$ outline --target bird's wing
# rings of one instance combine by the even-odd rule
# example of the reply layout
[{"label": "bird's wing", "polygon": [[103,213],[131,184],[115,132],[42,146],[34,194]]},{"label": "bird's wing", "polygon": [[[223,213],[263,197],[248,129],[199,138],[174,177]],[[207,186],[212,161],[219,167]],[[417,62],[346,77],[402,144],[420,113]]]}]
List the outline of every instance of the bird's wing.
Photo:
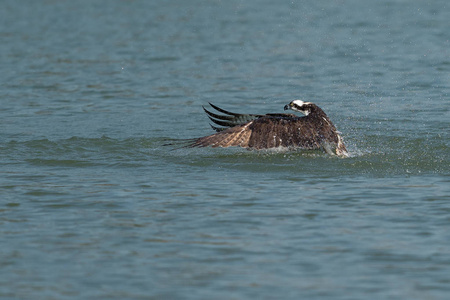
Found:
[{"label": "bird's wing", "polygon": [[315,149],[320,147],[320,137],[314,134],[312,129],[305,120],[305,117],[296,117],[294,114],[294,117],[264,116],[241,125],[237,125],[208,136],[202,137],[194,140],[188,147],[204,147],[208,146],[215,147],[224,147],[237,146],[256,149],[264,149],[280,147],[298,147],[308,149]]},{"label": "bird's wing", "polygon": [[216,106],[211,103],[209,103],[211,107],[223,114],[212,113],[214,112],[208,111],[204,106],[203,108],[212,122],[223,127],[218,127],[211,125],[214,130],[218,132],[223,131],[231,127],[243,125],[253,120],[260,118],[269,116],[274,117],[297,117],[292,114],[268,114],[264,115],[254,114],[240,114],[231,112],[223,109]]},{"label": "bird's wing", "polygon": [[249,130],[252,131],[248,144],[248,148],[260,149],[264,149],[280,147],[292,148],[315,149],[320,148],[321,137],[316,132],[311,124],[307,121],[307,117],[269,117],[261,118],[249,125]]},{"label": "bird's wing", "polygon": [[223,129],[216,133],[215,134],[199,138],[194,140],[188,147],[205,147],[209,146],[216,147],[223,147],[238,146],[246,148],[249,147],[249,140],[252,132],[248,127],[255,121],[251,121],[243,125],[238,125],[227,129]]}]

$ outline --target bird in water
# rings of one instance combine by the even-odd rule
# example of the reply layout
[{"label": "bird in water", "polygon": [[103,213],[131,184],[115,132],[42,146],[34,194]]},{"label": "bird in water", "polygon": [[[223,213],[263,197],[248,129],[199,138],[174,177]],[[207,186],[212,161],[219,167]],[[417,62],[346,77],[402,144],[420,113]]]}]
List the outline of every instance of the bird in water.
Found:
[{"label": "bird in water", "polygon": [[226,147],[237,146],[249,149],[268,149],[282,147],[290,149],[322,149],[327,153],[331,155],[336,155],[340,157],[348,157],[348,152],[342,138],[336,128],[323,110],[315,104],[310,102],[305,102],[301,100],[295,100],[284,106],[284,110],[291,110],[302,113],[305,116],[298,116],[294,114],[281,113],[257,114],[240,114],[227,111],[209,103],[211,107],[221,114],[210,112],[204,106],[203,108],[212,122],[222,127],[210,126],[217,132],[211,135],[194,139],[191,142],[187,147]]}]

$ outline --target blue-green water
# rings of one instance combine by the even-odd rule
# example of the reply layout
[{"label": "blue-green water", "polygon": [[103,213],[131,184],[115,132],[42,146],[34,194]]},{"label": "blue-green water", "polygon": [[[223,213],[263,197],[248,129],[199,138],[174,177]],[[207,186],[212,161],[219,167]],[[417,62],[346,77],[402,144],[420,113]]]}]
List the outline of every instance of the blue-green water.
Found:
[{"label": "blue-green water", "polygon": [[[450,184],[449,175],[450,7],[446,0],[438,1],[74,1],[2,1],[0,12],[0,176],[0,299],[448,299],[450,292]],[[344,137],[352,157],[345,159],[334,158],[319,152],[261,152],[238,149],[173,149],[163,144],[212,133],[201,105],[212,102],[228,110],[249,113],[282,112],[283,106],[295,98],[315,102],[326,111]]]}]

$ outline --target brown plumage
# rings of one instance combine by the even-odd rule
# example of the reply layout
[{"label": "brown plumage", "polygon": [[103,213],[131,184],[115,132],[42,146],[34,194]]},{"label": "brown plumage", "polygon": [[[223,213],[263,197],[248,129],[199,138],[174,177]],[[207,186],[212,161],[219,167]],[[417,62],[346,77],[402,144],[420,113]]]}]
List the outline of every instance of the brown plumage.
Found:
[{"label": "brown plumage", "polygon": [[347,157],[348,153],[339,133],[323,110],[313,103],[294,100],[284,107],[285,110],[290,109],[301,112],[306,115],[302,117],[292,114],[267,114],[263,115],[249,114],[239,114],[230,112],[222,109],[210,103],[213,108],[222,114],[213,113],[203,108],[212,122],[223,127],[210,126],[218,133],[196,139],[188,146],[193,147],[223,147],[238,146],[250,149],[267,149],[281,147],[307,149],[323,149],[330,154],[335,154],[342,157]]}]

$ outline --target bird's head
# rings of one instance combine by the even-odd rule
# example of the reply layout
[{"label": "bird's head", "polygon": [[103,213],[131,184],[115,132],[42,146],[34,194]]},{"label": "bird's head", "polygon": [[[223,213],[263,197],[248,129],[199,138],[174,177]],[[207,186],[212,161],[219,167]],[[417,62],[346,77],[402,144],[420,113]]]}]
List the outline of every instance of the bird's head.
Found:
[{"label": "bird's head", "polygon": [[286,110],[290,109],[294,111],[297,111],[302,113],[306,116],[308,116],[311,112],[316,106],[316,105],[310,102],[305,102],[301,100],[293,100],[288,104],[284,106],[284,110]]}]

